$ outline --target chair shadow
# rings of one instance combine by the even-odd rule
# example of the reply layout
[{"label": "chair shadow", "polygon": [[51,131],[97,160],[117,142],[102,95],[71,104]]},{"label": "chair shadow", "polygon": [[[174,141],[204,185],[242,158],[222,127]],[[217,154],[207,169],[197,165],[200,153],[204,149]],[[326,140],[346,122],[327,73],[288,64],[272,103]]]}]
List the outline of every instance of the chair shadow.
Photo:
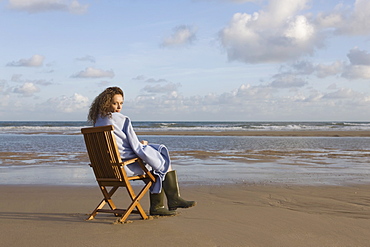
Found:
[{"label": "chair shadow", "polygon": [[91,223],[110,224],[114,223],[116,217],[112,216],[104,216],[98,219],[87,221],[88,214],[78,213],[43,213],[23,212],[0,212],[0,220],[4,220],[35,221],[43,221],[64,222],[68,222],[79,223],[86,222]]},{"label": "chair shadow", "polygon": [[[0,212],[0,220],[4,220],[35,221],[47,221],[60,222],[64,222],[83,223],[81,222],[100,224],[117,224],[116,220],[119,218],[112,215],[105,214],[101,214],[97,215],[95,219],[91,220],[86,220],[90,214],[76,213],[44,213],[22,212]],[[137,215],[130,215],[130,216],[127,222],[128,223],[139,221],[142,219]]]}]

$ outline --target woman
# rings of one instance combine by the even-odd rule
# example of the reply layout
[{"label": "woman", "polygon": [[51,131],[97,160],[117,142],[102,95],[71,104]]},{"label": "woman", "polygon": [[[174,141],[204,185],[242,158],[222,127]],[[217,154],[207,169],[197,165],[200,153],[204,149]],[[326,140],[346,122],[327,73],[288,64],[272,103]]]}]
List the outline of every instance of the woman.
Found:
[{"label": "woman", "polygon": [[[121,112],[124,98],[123,91],[118,87],[109,87],[95,98],[90,108],[88,116],[88,120],[92,122],[95,127],[109,125],[113,125],[118,148],[122,159],[127,160],[135,157],[139,157],[145,162],[147,167],[156,177],[156,181],[150,189],[150,214],[163,216],[172,215],[176,215],[176,208],[188,208],[196,205],[196,201],[187,201],[180,197],[179,189],[178,185],[176,172],[172,170],[168,150],[164,145],[149,144],[144,140],[140,142],[136,134],[133,129],[130,119],[120,113]],[[128,176],[140,175],[144,172],[137,163],[124,166]],[[165,193],[167,198],[168,210],[164,207],[163,198]]]}]

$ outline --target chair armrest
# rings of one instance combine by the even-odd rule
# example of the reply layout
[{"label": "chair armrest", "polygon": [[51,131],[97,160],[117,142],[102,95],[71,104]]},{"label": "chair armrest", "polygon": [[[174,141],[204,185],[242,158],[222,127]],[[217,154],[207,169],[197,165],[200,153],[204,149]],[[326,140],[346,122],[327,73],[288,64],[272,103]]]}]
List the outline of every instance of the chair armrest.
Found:
[{"label": "chair armrest", "polygon": [[125,166],[136,162],[140,159],[138,158],[132,158],[134,159],[130,159],[119,163],[121,166]]}]

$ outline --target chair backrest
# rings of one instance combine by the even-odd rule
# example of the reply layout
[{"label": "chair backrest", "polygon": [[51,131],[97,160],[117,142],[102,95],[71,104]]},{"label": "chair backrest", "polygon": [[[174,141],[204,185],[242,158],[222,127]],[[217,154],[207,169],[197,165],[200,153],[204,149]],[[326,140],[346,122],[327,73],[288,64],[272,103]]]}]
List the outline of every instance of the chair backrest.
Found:
[{"label": "chair backrest", "polygon": [[91,164],[90,164],[95,174],[97,181],[123,181],[124,179],[123,169],[120,168],[120,163],[122,162],[117,146],[115,137],[113,133],[114,128],[111,124],[107,126],[96,127],[86,128],[82,128],[81,131],[83,134],[88,154]]}]

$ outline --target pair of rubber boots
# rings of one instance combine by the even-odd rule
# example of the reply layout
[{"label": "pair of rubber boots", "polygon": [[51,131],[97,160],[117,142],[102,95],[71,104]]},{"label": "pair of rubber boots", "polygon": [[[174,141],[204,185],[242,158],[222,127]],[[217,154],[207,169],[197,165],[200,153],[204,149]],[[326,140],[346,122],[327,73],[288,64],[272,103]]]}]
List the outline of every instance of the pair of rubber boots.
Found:
[{"label": "pair of rubber boots", "polygon": [[[180,194],[178,184],[176,171],[173,170],[167,173],[162,185],[162,189],[160,193],[154,194],[150,193],[150,215],[169,216],[176,215],[176,208],[187,208],[195,206],[196,202],[194,201],[187,201],[180,197]],[[168,209],[164,208],[164,192],[167,198]]]}]

